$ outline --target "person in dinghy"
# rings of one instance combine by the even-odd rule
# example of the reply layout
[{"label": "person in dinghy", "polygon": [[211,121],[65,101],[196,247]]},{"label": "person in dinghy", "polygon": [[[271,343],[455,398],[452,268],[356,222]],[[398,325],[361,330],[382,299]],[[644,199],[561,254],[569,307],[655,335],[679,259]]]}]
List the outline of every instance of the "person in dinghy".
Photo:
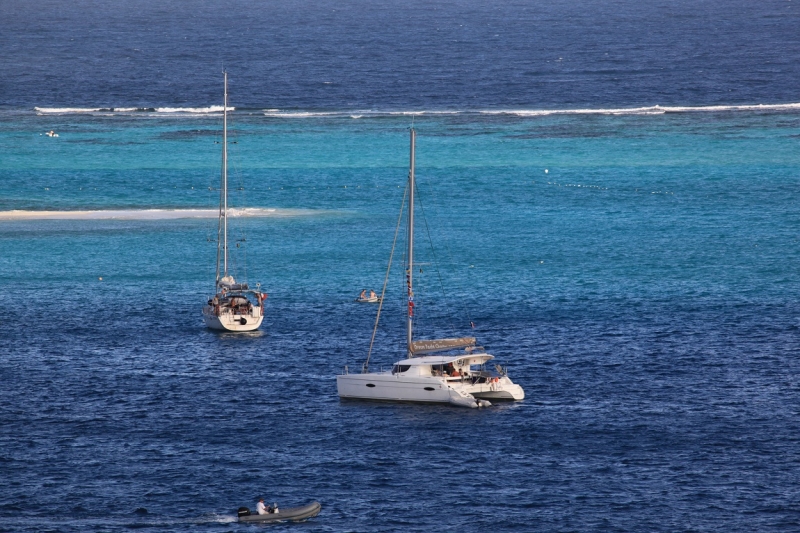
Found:
[{"label": "person in dinghy", "polygon": [[263,515],[270,514],[279,513],[279,509],[276,502],[273,506],[266,507],[264,503],[264,499],[260,498],[257,504],[256,508],[258,515]]},{"label": "person in dinghy", "polygon": [[368,295],[366,289],[361,291],[359,297],[354,301],[361,303],[379,303],[381,299],[374,290],[370,290]]}]

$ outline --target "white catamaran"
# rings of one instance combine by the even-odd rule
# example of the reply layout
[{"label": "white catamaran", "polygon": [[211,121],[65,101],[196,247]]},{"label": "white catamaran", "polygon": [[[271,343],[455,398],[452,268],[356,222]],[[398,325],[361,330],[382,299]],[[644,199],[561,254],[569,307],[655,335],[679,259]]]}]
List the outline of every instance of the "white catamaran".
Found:
[{"label": "white catamaran", "polygon": [[228,240],[228,166],[227,139],[227,116],[228,106],[227,73],[224,73],[223,137],[222,146],[222,163],[219,217],[217,236],[217,255],[216,264],[215,295],[208,300],[202,311],[205,323],[208,327],[216,330],[241,332],[255,330],[260,326],[263,319],[264,301],[267,295],[261,292],[259,283],[256,290],[251,290],[247,283],[237,283],[228,270],[229,259]]},{"label": "white catamaran", "polygon": [[[411,128],[410,166],[408,188],[408,242],[406,276],[408,306],[407,317],[407,358],[394,364],[390,371],[380,372],[368,372],[369,354],[360,373],[349,373],[345,368],[345,373],[337,376],[337,387],[340,398],[409,402],[446,403],[468,407],[481,407],[491,405],[490,400],[521,400],[525,397],[522,387],[512,382],[503,368],[494,364],[496,372],[487,369],[487,363],[494,358],[477,345],[474,337],[414,341],[413,336],[414,296],[413,283],[415,160],[415,130]],[[378,311],[379,318],[382,305],[382,296]]]}]

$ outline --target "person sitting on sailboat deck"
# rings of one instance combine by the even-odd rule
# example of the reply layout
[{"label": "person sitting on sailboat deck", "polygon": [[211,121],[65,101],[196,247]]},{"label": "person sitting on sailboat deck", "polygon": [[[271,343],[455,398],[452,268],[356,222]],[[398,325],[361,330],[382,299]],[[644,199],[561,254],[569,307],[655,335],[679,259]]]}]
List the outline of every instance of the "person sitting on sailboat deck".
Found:
[{"label": "person sitting on sailboat deck", "polygon": [[366,289],[363,289],[360,294],[359,299],[366,299]]}]

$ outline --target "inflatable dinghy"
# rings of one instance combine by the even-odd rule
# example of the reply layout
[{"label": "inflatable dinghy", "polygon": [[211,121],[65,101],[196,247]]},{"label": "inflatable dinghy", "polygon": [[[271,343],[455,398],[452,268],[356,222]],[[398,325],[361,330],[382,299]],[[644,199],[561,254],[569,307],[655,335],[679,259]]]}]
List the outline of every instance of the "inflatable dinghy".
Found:
[{"label": "inflatable dinghy", "polygon": [[295,521],[293,522],[303,521],[316,516],[321,512],[321,504],[315,501],[302,507],[288,508],[279,508],[279,512],[260,515],[255,513],[251,513],[249,509],[244,507],[239,508],[238,513],[238,521],[245,523],[264,523],[288,521]]},{"label": "inflatable dinghy", "polygon": [[380,303],[381,299],[381,297],[375,297],[373,298],[356,298],[355,301],[359,303]]}]

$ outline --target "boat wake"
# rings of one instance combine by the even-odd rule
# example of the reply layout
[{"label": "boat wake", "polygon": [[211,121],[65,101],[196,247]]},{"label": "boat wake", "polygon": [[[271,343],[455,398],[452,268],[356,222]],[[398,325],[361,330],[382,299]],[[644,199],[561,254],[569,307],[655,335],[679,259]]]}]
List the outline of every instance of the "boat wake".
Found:
[{"label": "boat wake", "polygon": [[[0,211],[0,220],[128,220],[163,220],[197,218],[216,218],[220,215],[218,209],[126,209],[122,210],[81,210],[47,211],[18,210]],[[229,209],[228,217],[248,218],[269,217],[283,217],[306,216],[320,214],[319,210],[302,209],[245,208],[241,209]]]},{"label": "boat wake", "polygon": [[215,514],[199,519],[196,523],[200,524],[205,523],[216,523],[223,524],[234,523],[238,521],[237,517],[234,515],[224,515]]}]

